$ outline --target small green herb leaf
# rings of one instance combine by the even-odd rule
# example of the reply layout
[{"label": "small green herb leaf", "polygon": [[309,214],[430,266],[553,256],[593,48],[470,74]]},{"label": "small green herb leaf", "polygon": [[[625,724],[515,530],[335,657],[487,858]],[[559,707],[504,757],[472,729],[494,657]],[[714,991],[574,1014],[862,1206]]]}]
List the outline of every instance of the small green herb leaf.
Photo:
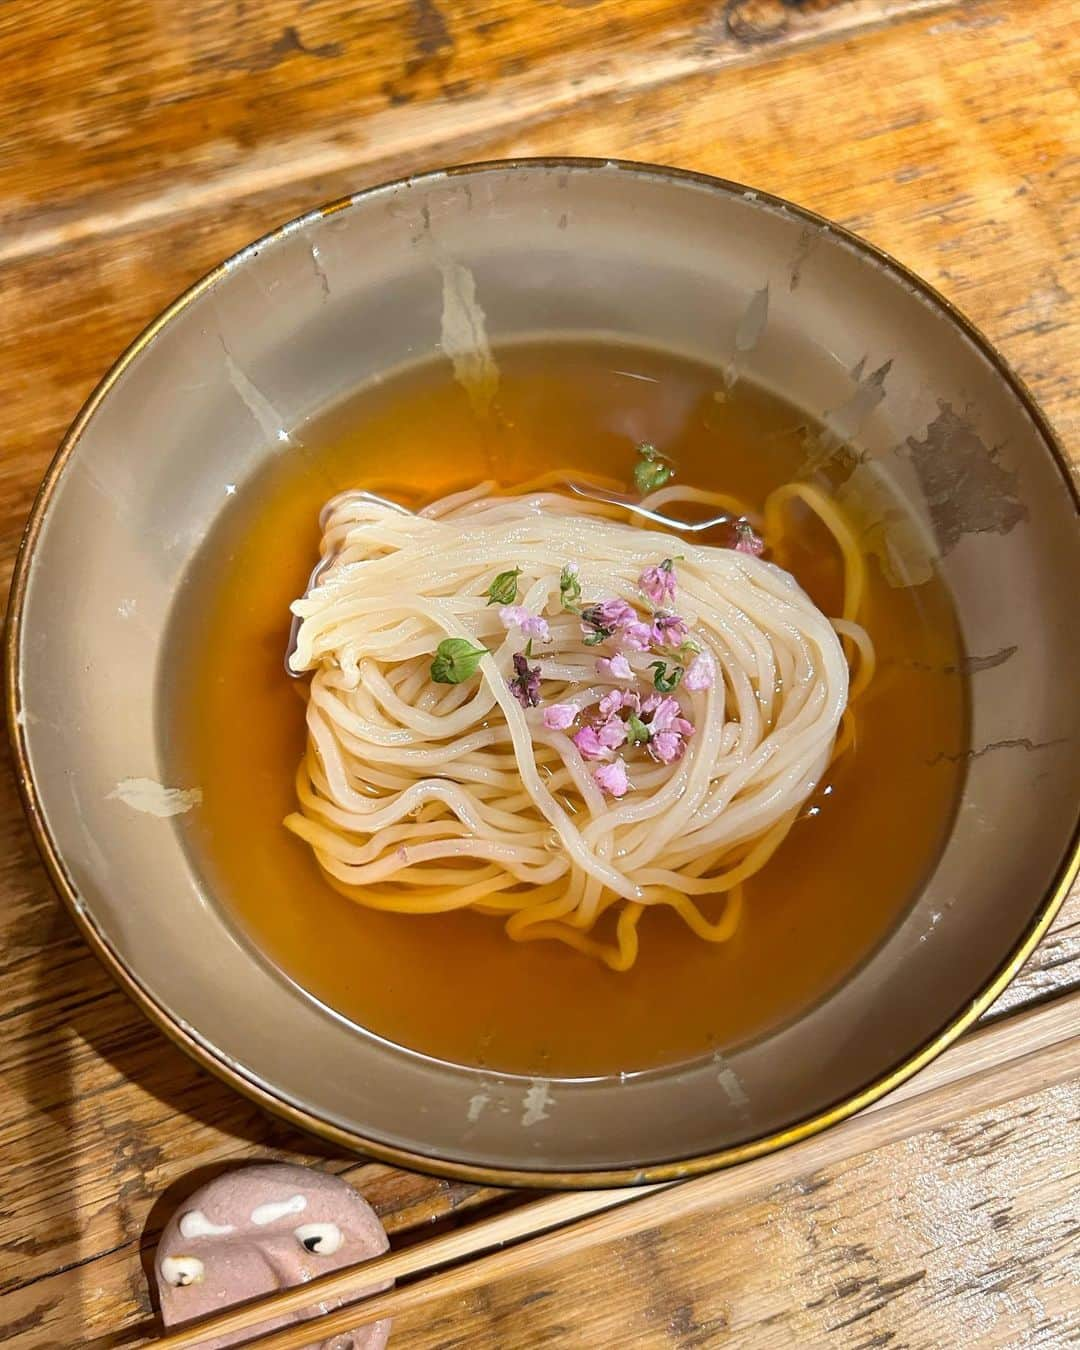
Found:
[{"label": "small green herb leaf", "polygon": [[628,744],[635,745],[646,743],[650,736],[649,728],[640,719],[636,714],[631,713],[626,723]]},{"label": "small green herb leaf", "polygon": [[576,568],[573,564],[568,564],[563,567],[560,576],[560,596],[563,607],[575,613],[579,612],[576,602],[581,598],[581,587]]},{"label": "small green herb leaf", "polygon": [[677,650],[677,654],[681,660],[686,661],[688,657],[692,657],[701,653],[702,649],[700,644],[692,638],[687,637],[680,645]]},{"label": "small green herb leaf", "polygon": [[511,605],[515,603],[518,591],[517,578],[521,575],[522,569],[516,568],[501,573],[496,576],[487,591],[488,599],[487,604]]},{"label": "small green herb leaf", "polygon": [[475,647],[465,638],[448,638],[439,643],[430,668],[430,677],[433,682],[445,684],[458,684],[470,678],[476,673],[481,659],[488,652],[485,647]]},{"label": "small green herb leaf", "polygon": [[613,636],[614,630],[610,628],[602,627],[596,627],[583,637],[583,645],[591,647],[598,645]]},{"label": "small green herb leaf", "polygon": [[660,693],[668,693],[675,689],[681,681],[684,672],[682,666],[672,665],[669,673],[666,661],[655,661],[649,664],[654,673],[654,686]]}]

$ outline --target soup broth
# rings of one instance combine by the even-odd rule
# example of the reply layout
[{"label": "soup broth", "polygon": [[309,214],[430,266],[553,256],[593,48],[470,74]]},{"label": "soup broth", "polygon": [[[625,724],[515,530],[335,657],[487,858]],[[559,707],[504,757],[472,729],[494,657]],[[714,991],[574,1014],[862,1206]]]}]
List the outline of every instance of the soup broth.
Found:
[{"label": "soup broth", "polygon": [[[913,587],[892,587],[870,557],[867,598],[860,617],[877,648],[878,673],[855,710],[855,747],[835,762],[777,853],[747,884],[741,922],[732,940],[716,945],[701,941],[667,908],[642,916],[639,960],[624,974],[552,941],[510,942],[497,919],[468,911],[415,917],[369,910],[340,895],[324,880],[308,846],[281,825],[295,805],[294,774],[306,744],[302,687],[283,670],[291,601],[303,593],[319,550],[319,509],[334,493],[359,486],[414,507],[492,476],[507,488],[555,468],[604,474],[630,484],[636,442],[652,441],[674,460],[681,482],[738,496],[756,512],[772,490],[797,477],[807,457],[807,425],[796,409],[748,385],[729,390],[714,369],[671,354],[598,343],[552,343],[503,348],[496,406],[480,417],[444,362],[431,362],[390,377],[300,430],[301,445],[282,451],[242,489],[208,539],[177,604],[166,668],[164,738],[170,781],[201,787],[202,803],[179,824],[209,894],[228,909],[254,944],[300,986],[362,1028],[419,1052],[466,1065],[544,1076],[626,1073],[678,1062],[763,1035],[822,998],[873,950],[901,917],[937,858],[959,790],[960,764],[940,754],[966,744],[966,694],[952,602],[939,576]],[[794,513],[774,560],[791,571],[825,614],[838,614],[842,581],[841,556],[815,518]]]}]

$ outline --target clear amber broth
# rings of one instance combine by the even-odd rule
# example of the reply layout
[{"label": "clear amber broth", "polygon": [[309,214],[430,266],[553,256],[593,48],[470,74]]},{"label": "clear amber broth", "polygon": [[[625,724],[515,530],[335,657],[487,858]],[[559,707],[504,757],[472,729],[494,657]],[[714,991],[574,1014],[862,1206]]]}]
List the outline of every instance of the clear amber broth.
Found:
[{"label": "clear amber broth", "polygon": [[[547,1076],[629,1072],[677,1062],[762,1035],[822,999],[879,944],[913,900],[944,842],[958,792],[960,769],[939,754],[966,741],[966,694],[952,602],[940,577],[910,589],[889,586],[871,557],[865,622],[877,648],[879,673],[857,711],[856,749],[838,761],[773,859],[746,887],[744,916],[734,939],[721,945],[704,944],[667,909],[643,916],[639,962],[622,975],[555,942],[512,943],[496,919],[468,912],[416,917],[373,912],[342,897],[324,881],[308,848],[284,829],[305,736],[303,701],[282,667],[292,600],[302,593],[318,552],[318,509],[335,492],[360,485],[415,506],[493,474],[507,486],[562,465],[629,480],[637,440],[652,440],[674,458],[681,481],[736,494],[757,510],[771,490],[795,477],[806,456],[806,419],[789,405],[746,385],[725,394],[716,370],[670,354],[603,344],[546,343],[505,348],[497,354],[501,376],[494,414],[479,418],[445,362],[431,362],[388,378],[298,432],[303,444],[281,452],[238,493],[207,541],[177,604],[167,665],[165,737],[171,780],[201,787],[203,802],[181,825],[206,887],[262,952],[303,988],[363,1028],[415,1050],[453,1062]],[[838,554],[819,525],[796,517],[776,557],[827,613],[838,613],[841,573]]]}]

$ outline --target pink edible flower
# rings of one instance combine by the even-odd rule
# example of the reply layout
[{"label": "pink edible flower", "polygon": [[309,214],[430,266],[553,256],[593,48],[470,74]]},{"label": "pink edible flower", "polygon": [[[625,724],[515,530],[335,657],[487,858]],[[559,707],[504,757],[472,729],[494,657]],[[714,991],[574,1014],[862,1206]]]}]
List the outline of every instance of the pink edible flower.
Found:
[{"label": "pink edible flower", "polygon": [[615,689],[610,691],[602,697],[599,703],[599,713],[601,718],[606,720],[616,715],[623,709],[628,708],[635,713],[640,712],[640,698],[635,692]]},{"label": "pink edible flower", "polygon": [[499,611],[499,619],[507,630],[516,625],[525,637],[547,641],[550,636],[548,621],[541,616],[535,615],[523,605],[503,606]]},{"label": "pink edible flower", "polygon": [[688,637],[688,628],[686,622],[678,615],[662,611],[658,611],[653,617],[652,632],[652,638],[654,645],[664,647],[677,647]]},{"label": "pink edible flower", "polygon": [[650,696],[645,703],[645,711],[651,711],[649,725],[654,734],[671,729],[676,719],[681,718],[681,706],[676,698],[668,696],[659,698],[653,703],[655,696]]},{"label": "pink edible flower", "polygon": [[597,728],[597,736],[601,745],[612,750],[616,749],[627,740],[627,729],[620,717],[616,714],[610,717]]},{"label": "pink edible flower", "polygon": [[545,708],[543,714],[543,725],[550,730],[566,730],[573,724],[577,715],[577,709],[570,703],[556,703]]},{"label": "pink edible flower", "polygon": [[584,608],[580,614],[582,630],[588,645],[594,645],[599,641],[608,639],[622,626],[637,619],[637,612],[625,601],[616,597]]},{"label": "pink edible flower", "polygon": [[739,521],[736,525],[737,541],[734,546],[737,551],[757,557],[762,555],[765,549],[765,542],[753,529],[747,521]]},{"label": "pink edible flower", "polygon": [[610,691],[602,697],[599,703],[599,711],[601,718],[606,719],[618,713],[622,706],[622,691],[616,689]]},{"label": "pink edible flower", "polygon": [[617,759],[611,763],[600,766],[594,772],[594,778],[599,787],[608,794],[616,798],[620,798],[626,794],[630,787],[626,766],[623,760]]},{"label": "pink edible flower", "polygon": [[696,692],[708,689],[714,684],[716,675],[715,662],[710,652],[700,652],[691,662],[687,668],[682,683],[684,688],[691,692]]},{"label": "pink edible flower", "polygon": [[676,731],[662,731],[651,737],[648,742],[648,751],[653,758],[666,765],[678,760],[684,752],[685,746],[683,738]]},{"label": "pink edible flower", "polygon": [[619,630],[618,637],[621,644],[630,650],[647,651],[652,644],[653,638],[652,627],[647,623],[636,619],[623,625]]},{"label": "pink edible flower", "polygon": [[596,729],[590,726],[584,726],[576,732],[572,738],[580,753],[586,760],[603,759],[609,758],[611,752],[599,739]]},{"label": "pink edible flower", "polygon": [[648,725],[650,736],[647,746],[649,754],[661,763],[670,764],[681,757],[685,748],[685,740],[694,734],[693,724],[683,717],[681,706],[676,698],[651,696],[643,706],[643,711],[652,713]]},{"label": "pink edible flower", "polygon": [[668,558],[658,565],[647,568],[639,577],[639,585],[642,591],[655,606],[662,606],[674,602],[676,590],[676,582],[673,560]]},{"label": "pink edible flower", "polygon": [[594,607],[597,617],[600,626],[613,629],[618,628],[637,618],[637,613],[629,603],[619,598],[613,598],[602,602]]},{"label": "pink edible flower", "polygon": [[596,670],[599,675],[622,680],[630,680],[634,678],[634,674],[625,656],[621,653],[609,658],[599,658],[596,663]]}]

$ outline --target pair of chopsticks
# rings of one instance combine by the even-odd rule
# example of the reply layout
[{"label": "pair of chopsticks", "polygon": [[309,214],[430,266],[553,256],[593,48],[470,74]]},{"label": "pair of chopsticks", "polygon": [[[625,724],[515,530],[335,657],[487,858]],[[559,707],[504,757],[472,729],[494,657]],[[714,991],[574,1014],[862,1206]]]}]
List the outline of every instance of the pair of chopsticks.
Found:
[{"label": "pair of chopsticks", "polygon": [[[242,1350],[294,1350],[377,1321],[410,1312],[427,1303],[531,1271],[545,1263],[758,1194],[762,1190],[1076,1077],[1080,1072],[1080,992],[1074,992],[973,1031],[918,1074],[837,1127],[778,1152],[751,1157],[737,1168],[689,1180],[647,1186],[553,1195],[399,1252],[389,1252],[369,1261],[221,1313],[157,1340],[154,1350],[193,1350],[211,1337],[254,1330],[272,1318],[310,1308],[326,1299],[345,1299],[345,1306],[245,1342]],[[415,1275],[421,1277],[399,1288],[364,1296],[374,1284]]]}]

